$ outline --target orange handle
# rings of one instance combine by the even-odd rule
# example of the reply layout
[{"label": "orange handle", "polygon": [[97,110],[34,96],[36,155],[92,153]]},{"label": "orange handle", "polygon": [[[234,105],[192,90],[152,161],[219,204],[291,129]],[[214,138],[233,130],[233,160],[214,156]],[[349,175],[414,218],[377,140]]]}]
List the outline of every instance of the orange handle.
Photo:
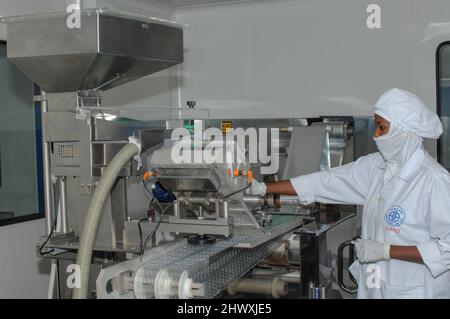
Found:
[{"label": "orange handle", "polygon": [[155,175],[153,172],[145,172],[143,176],[143,180],[146,181],[151,177]]}]

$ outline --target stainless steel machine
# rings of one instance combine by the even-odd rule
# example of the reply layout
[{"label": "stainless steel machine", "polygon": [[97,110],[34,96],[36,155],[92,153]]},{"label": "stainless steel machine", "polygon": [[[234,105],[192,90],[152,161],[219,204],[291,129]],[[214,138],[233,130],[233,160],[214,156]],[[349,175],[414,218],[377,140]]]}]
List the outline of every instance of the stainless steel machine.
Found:
[{"label": "stainless steel machine", "polygon": [[[113,108],[102,106],[101,93],[106,90],[183,62],[183,29],[174,23],[98,10],[81,11],[83,28],[71,29],[66,26],[67,14],[21,17],[5,19],[8,30],[8,58],[44,90],[36,99],[42,102],[42,115],[47,233],[39,243],[39,254],[59,262],[61,297],[92,298],[201,298],[261,296],[301,298],[333,296],[331,262],[327,247],[327,234],[335,226],[355,216],[355,207],[314,205],[304,206],[294,197],[268,195],[261,197],[245,195],[253,179],[275,180],[303,173],[306,166],[294,160],[298,141],[305,137],[318,136],[311,149],[313,169],[325,169],[354,159],[365,143],[358,144],[352,128],[358,127],[361,119],[345,118],[238,120],[226,121],[234,127],[279,128],[280,136],[268,140],[279,145],[280,169],[273,174],[261,175],[261,165],[247,160],[207,163],[176,163],[171,155],[178,143],[170,137],[174,129],[182,127],[189,128],[193,123],[222,130],[224,137],[229,133],[220,119],[210,119],[206,110],[191,108],[162,109],[133,107]],[[77,264],[73,286],[67,288],[68,266]],[[129,197],[145,195],[146,205],[136,206]],[[156,194],[157,186],[170,198],[162,202]],[[205,152],[206,139],[202,139],[200,145],[194,145],[195,151]],[[234,140],[222,144],[225,152]],[[248,154],[248,144],[243,153]]]}]

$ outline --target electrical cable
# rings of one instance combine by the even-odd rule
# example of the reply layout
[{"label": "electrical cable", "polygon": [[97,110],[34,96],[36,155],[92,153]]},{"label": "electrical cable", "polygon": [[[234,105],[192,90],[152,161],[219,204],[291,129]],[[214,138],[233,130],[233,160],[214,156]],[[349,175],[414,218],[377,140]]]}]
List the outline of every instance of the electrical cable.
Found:
[{"label": "electrical cable", "polygon": [[[150,217],[146,216],[148,217],[143,218],[138,221],[138,226],[139,232],[140,244],[139,248],[140,248],[139,252],[140,251],[142,250],[143,240],[141,224],[142,222],[147,221],[148,223],[148,218]],[[152,207],[152,204],[154,200],[154,198],[152,198],[152,200],[150,202],[149,207]]]},{"label": "electrical cable", "polygon": [[148,221],[148,217],[144,217],[146,218],[143,218],[138,221],[139,237],[140,241],[139,246],[139,253],[142,249],[143,241],[143,237],[141,223],[145,221]]},{"label": "electrical cable", "polygon": [[174,205],[174,203],[170,203],[162,212],[160,215],[159,220],[155,228],[149,233],[144,242],[141,248],[141,250],[139,254],[141,256],[144,254],[146,245],[147,245],[148,241],[153,235],[156,232],[160,225],[161,224],[164,213],[172,206]]},{"label": "electrical cable", "polygon": [[223,197],[223,199],[225,199],[237,194],[248,189],[251,185],[251,184],[250,182],[247,186],[237,191],[231,193]]},{"label": "electrical cable", "polygon": [[55,249],[53,248],[45,252],[42,251],[42,250],[45,246],[52,236],[56,228],[57,224],[57,219],[56,216],[51,230],[49,234],[46,239],[40,247],[39,249],[39,253],[43,256],[44,256],[54,251]]}]

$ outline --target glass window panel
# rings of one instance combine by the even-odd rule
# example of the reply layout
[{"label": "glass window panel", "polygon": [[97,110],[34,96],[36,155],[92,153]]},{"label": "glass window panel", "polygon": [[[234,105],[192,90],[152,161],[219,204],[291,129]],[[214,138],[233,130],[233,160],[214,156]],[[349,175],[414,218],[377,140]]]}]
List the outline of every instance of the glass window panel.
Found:
[{"label": "glass window panel", "polygon": [[43,209],[42,182],[41,176],[42,168],[40,138],[40,114],[33,101],[33,83],[17,68],[6,59],[6,43],[0,41],[0,225],[6,222],[10,223],[26,219],[28,217],[32,218],[41,217]]}]

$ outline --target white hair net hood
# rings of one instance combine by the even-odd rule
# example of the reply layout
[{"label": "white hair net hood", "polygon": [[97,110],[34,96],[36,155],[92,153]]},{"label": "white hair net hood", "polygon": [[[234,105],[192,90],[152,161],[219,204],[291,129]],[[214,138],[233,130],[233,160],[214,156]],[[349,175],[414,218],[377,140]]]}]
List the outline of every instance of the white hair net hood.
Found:
[{"label": "white hair net hood", "polygon": [[437,115],[427,108],[423,102],[415,95],[406,91],[394,88],[394,89],[389,90],[382,95],[376,104],[374,113],[382,117],[392,123],[392,122],[410,132],[424,138],[437,139],[442,134],[443,130],[442,125]]}]

